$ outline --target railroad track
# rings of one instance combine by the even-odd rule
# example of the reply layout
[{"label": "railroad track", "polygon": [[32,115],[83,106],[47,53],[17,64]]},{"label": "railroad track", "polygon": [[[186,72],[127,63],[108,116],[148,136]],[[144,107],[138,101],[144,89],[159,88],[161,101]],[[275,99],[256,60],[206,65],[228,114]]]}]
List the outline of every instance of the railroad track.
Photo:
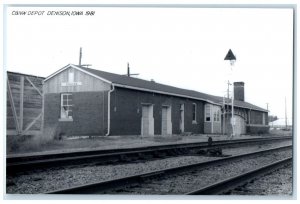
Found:
[{"label": "railroad track", "polygon": [[290,158],[283,159],[279,161],[266,165],[263,166],[254,170],[249,171],[245,173],[242,173],[227,179],[214,183],[199,189],[186,193],[186,195],[217,195],[228,192],[229,191],[235,188],[243,185],[248,183],[249,182],[270,172],[280,168],[288,164],[292,163],[292,157],[288,157]]},{"label": "railroad track", "polygon": [[163,158],[169,156],[174,156],[191,154],[198,150],[210,148],[219,148],[232,146],[236,146],[276,141],[289,140],[293,138],[285,136],[286,137],[278,137],[258,138],[248,139],[230,140],[214,141],[212,146],[209,146],[207,142],[190,143],[155,146],[150,146],[134,148],[128,148],[109,150],[98,150],[75,152],[51,154],[24,156],[8,156],[6,160],[6,170],[7,174],[11,174],[33,170],[61,166],[91,163],[101,164],[126,162],[149,159],[152,158]]},{"label": "railroad track", "polygon": [[[47,192],[47,194],[134,194],[140,192],[144,193],[148,191],[150,185],[150,192],[157,194],[168,194],[169,189],[161,189],[157,186],[161,184],[168,183],[168,179],[174,178],[180,174],[192,175],[203,169],[222,166],[235,161],[242,161],[250,157],[256,157],[263,154],[273,154],[282,151],[290,150],[293,146],[290,145],[286,146],[244,154],[223,158],[211,161],[204,162],[172,168],[135,175],[116,179],[93,183],[55,191]],[[223,192],[221,184],[226,186],[226,190],[235,186],[244,179],[247,180],[241,174],[237,177],[235,176],[227,180],[210,185],[200,189],[189,192],[184,192],[179,194],[195,195],[200,194],[213,194]],[[275,166],[283,165],[283,163],[292,161],[290,157],[288,159],[268,167],[266,166],[261,170],[257,170],[256,173],[252,170],[248,174],[248,179],[252,178],[260,173],[261,174],[265,171],[276,168]],[[189,181],[193,184],[193,179]]]}]

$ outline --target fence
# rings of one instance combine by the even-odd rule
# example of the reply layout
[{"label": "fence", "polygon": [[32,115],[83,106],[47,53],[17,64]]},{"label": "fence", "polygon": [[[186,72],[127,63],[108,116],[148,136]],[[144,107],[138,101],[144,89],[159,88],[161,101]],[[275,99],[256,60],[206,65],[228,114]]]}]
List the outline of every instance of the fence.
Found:
[{"label": "fence", "polygon": [[7,72],[7,135],[34,135],[38,134],[42,131],[43,107],[43,86],[42,82],[45,78],[34,76],[11,72]]}]

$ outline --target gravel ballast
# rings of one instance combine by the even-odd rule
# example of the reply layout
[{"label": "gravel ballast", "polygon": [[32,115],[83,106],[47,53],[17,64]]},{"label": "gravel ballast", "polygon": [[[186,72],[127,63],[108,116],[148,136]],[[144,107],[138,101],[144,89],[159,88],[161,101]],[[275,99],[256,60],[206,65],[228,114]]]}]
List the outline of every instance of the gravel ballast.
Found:
[{"label": "gravel ballast", "polygon": [[[203,169],[186,172],[161,178],[149,180],[148,183],[128,189],[123,192],[118,190],[118,193],[131,194],[158,194],[160,195],[165,194],[172,195],[170,194],[181,195],[193,191],[219,181],[229,178],[238,174],[253,170],[260,167],[291,156],[291,150],[284,150],[279,152],[265,153],[261,155],[257,156],[253,156],[241,159],[235,161],[231,161],[225,164],[210,167]],[[116,193],[113,191],[107,193],[111,194]]]},{"label": "gravel ballast", "polygon": [[[183,157],[177,157],[158,160],[147,161],[140,163],[119,164],[115,165],[85,166],[80,166],[66,167],[55,169],[51,169],[44,171],[36,171],[25,175],[21,174],[7,178],[7,193],[24,193],[28,194],[37,193],[41,193],[84,184],[93,182],[97,182],[106,180],[119,178],[136,174],[168,168],[191,164],[217,159],[216,157],[192,156],[185,156]],[[276,143],[276,144],[260,146],[251,146],[229,149],[224,149],[223,153],[233,155],[256,151],[268,148],[286,145],[292,143],[287,141]]]},{"label": "gravel ballast", "polygon": [[226,193],[226,194],[235,195],[292,195],[293,191],[292,184],[293,179],[292,172],[292,165],[291,164],[284,166],[284,167],[269,173],[259,178],[253,180],[245,185],[244,185]]}]

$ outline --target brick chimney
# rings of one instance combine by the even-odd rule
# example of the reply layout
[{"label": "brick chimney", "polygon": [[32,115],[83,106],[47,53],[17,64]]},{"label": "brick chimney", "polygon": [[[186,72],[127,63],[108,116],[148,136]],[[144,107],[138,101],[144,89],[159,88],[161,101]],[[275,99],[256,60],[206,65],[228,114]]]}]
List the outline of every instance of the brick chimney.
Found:
[{"label": "brick chimney", "polygon": [[244,82],[234,82],[234,98],[235,100],[244,101]]}]

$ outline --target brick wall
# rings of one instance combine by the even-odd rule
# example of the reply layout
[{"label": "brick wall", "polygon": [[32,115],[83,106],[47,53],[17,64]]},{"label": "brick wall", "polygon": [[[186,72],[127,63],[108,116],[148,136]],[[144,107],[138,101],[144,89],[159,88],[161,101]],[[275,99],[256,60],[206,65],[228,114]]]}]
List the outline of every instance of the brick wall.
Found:
[{"label": "brick wall", "polygon": [[269,126],[267,125],[247,125],[246,127],[247,133],[252,134],[262,134],[269,133]]},{"label": "brick wall", "polygon": [[263,112],[262,112],[251,110],[250,113],[250,124],[263,124]]},{"label": "brick wall", "polygon": [[[167,105],[171,106],[172,134],[180,134],[180,104],[184,104],[184,116],[185,114],[184,124],[185,132],[202,133],[204,132],[204,102],[177,97],[168,96],[160,94],[144,92],[116,87],[114,92],[112,92],[111,99],[111,135],[141,135],[141,129],[142,103],[154,104],[153,108],[154,126],[154,134],[158,135],[161,134],[162,112],[162,105]],[[197,104],[197,124],[192,123],[192,107],[193,102]]]},{"label": "brick wall", "polygon": [[[251,110],[250,113],[250,124],[263,124],[267,125],[268,123],[268,114],[267,112],[263,112]],[[266,121],[263,121],[263,113],[264,115],[264,120]]]},{"label": "brick wall", "polygon": [[[268,113],[264,112],[257,111],[251,110],[250,113],[250,124],[247,125],[246,130],[247,128],[247,133],[254,134],[262,134],[267,133],[269,132],[268,119]],[[263,121],[263,117],[264,119],[266,121]],[[264,113],[264,118],[263,116]]]},{"label": "brick wall", "polygon": [[70,135],[105,135],[107,131],[107,91],[103,92],[79,92],[73,93],[73,121],[59,121],[60,117],[60,105],[61,101],[59,93],[55,93],[45,94],[44,125],[44,129],[51,128],[53,127],[58,129],[59,133],[57,134]]}]

